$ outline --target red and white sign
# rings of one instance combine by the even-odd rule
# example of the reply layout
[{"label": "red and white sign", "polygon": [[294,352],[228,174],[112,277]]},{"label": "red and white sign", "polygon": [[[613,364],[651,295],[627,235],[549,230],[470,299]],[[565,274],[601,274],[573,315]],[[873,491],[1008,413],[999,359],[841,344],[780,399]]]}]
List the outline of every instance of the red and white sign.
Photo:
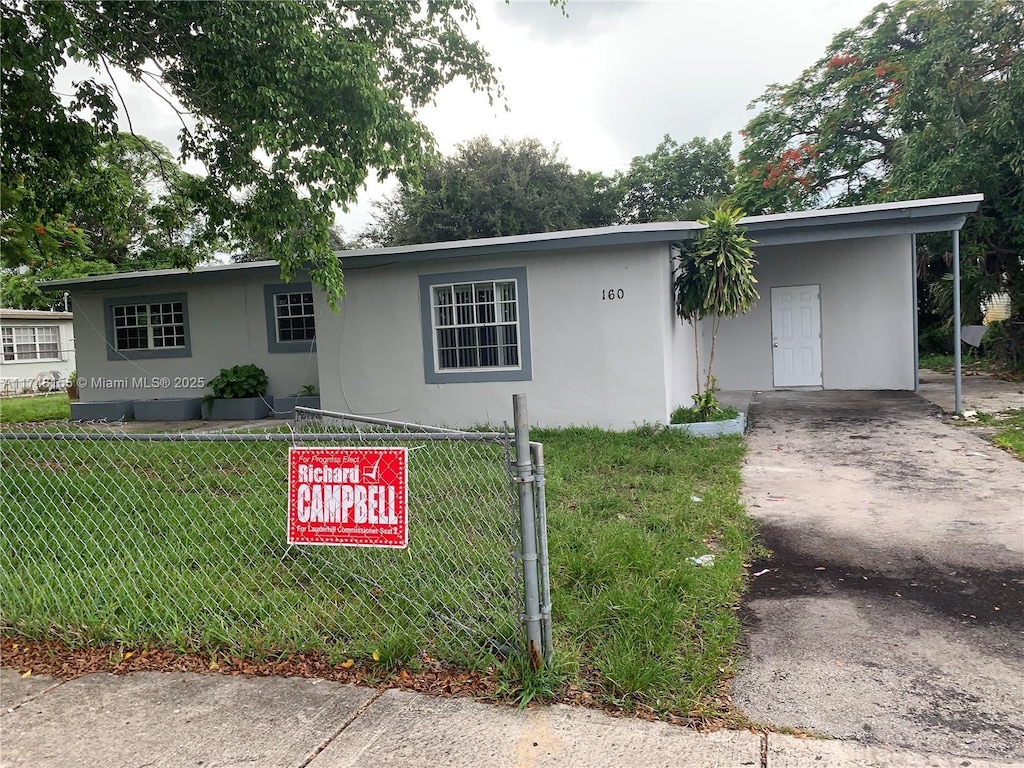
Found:
[{"label": "red and white sign", "polygon": [[407,448],[308,448],[290,447],[289,452],[289,470],[287,540],[289,544],[307,544],[406,548],[408,541],[407,490]]}]

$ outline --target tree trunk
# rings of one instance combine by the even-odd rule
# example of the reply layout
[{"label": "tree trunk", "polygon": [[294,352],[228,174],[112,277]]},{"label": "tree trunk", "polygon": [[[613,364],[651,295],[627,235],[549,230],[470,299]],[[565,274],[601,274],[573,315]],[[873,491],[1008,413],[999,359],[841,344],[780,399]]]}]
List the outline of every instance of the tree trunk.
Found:
[{"label": "tree trunk", "polygon": [[696,394],[701,395],[701,375],[699,351],[699,341],[697,320],[693,319],[691,322],[694,330],[695,346],[695,360],[696,368],[695,372],[696,386]]},{"label": "tree trunk", "polygon": [[712,375],[716,340],[720,318],[717,313],[713,315],[712,326],[712,341],[709,356],[708,369],[705,390],[710,390],[712,386],[713,373]]}]

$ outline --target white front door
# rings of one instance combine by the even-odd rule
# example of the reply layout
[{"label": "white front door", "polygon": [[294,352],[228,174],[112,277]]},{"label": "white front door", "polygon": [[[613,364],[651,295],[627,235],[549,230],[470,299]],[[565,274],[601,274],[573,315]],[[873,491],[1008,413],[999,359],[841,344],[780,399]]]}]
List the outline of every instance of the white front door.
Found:
[{"label": "white front door", "polygon": [[820,287],[816,285],[781,287],[771,289],[774,386],[779,387],[804,386],[822,386]]}]

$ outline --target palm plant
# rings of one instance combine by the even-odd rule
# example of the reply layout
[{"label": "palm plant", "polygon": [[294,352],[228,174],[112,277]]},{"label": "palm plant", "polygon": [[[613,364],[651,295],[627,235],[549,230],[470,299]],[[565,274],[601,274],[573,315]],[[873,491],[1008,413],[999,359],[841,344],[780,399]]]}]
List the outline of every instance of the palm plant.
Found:
[{"label": "palm plant", "polygon": [[753,249],[756,241],[747,238],[737,222],[745,215],[740,209],[722,204],[699,222],[706,227],[695,240],[681,247],[680,252],[675,258],[674,290],[676,311],[681,320],[691,322],[694,328],[697,377],[697,395],[701,394],[699,347],[696,322],[710,316],[712,323],[711,344],[704,391],[714,391],[713,367],[717,335],[721,317],[731,317],[748,312],[759,298],[753,270],[757,263]]}]

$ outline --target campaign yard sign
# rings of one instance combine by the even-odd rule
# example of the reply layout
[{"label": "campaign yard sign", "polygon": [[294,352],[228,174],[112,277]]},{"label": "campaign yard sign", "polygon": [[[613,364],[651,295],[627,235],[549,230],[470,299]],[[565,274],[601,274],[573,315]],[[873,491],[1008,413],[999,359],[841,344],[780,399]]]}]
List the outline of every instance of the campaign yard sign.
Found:
[{"label": "campaign yard sign", "polygon": [[314,448],[290,447],[289,455],[287,542],[294,544],[405,548],[408,543],[407,485],[407,448]]}]

